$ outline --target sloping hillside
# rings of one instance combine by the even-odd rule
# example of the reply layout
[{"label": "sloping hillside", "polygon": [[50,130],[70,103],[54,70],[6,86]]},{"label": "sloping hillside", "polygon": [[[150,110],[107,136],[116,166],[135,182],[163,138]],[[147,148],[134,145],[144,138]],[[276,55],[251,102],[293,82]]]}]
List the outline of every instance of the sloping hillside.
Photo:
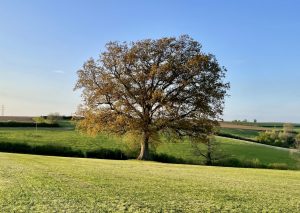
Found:
[{"label": "sloping hillside", "polygon": [[126,161],[119,161],[88,159],[53,157],[0,153],[0,208],[2,212],[163,212],[197,212],[206,211],[217,212],[221,211],[240,212],[298,212],[300,205],[300,187],[299,183],[300,172],[256,169],[245,169],[166,164],[150,162]]}]

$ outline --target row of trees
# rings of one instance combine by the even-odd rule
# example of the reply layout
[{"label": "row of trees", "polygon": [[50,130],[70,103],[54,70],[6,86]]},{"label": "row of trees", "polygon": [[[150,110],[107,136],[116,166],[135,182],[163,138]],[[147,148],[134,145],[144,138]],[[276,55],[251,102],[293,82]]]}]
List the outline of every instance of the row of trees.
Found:
[{"label": "row of trees", "polygon": [[258,141],[266,144],[278,146],[292,148],[299,148],[300,144],[300,133],[295,132],[294,129],[294,125],[292,124],[284,124],[283,129],[281,130],[276,129],[270,130],[264,131],[266,132],[261,132],[257,138]]},{"label": "row of trees", "polygon": [[63,117],[58,113],[50,113],[49,115],[45,116],[34,117],[33,119],[35,123],[39,124],[43,123],[52,124],[57,124],[60,119]]},{"label": "row of trees", "polygon": [[[246,123],[250,122],[246,119],[242,120],[233,120],[232,123],[239,123],[237,124],[242,123]],[[257,123],[257,119],[255,119],[254,118],[253,123]]]}]

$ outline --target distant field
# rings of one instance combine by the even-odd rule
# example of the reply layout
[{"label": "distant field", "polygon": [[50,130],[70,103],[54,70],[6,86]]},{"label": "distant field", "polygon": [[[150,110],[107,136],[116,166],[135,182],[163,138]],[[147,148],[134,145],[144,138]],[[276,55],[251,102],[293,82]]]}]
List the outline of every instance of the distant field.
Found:
[{"label": "distant field", "polygon": [[258,136],[261,131],[260,130],[250,129],[231,128],[220,128],[220,133],[223,133],[237,136],[250,139],[254,139]]},{"label": "distant field", "polygon": [[[257,123],[249,122],[245,123],[241,122],[242,123],[226,122],[220,122],[220,126],[223,128],[229,128],[244,129],[248,129],[262,131],[273,129],[282,129],[284,124],[285,123],[273,122],[265,122]],[[300,124],[296,123],[293,124],[296,131],[300,131]]]},{"label": "distant field", "polygon": [[230,122],[220,122],[220,127],[223,128],[240,129],[253,130],[264,131],[268,129],[265,127],[263,127],[251,124],[252,123],[238,124]]},{"label": "distant field", "polygon": [[[257,125],[262,127],[266,127],[275,128],[273,127],[278,128],[282,128],[284,125],[284,123],[276,122],[259,122],[261,123],[257,123]],[[293,123],[294,127],[299,128],[300,126],[300,124],[296,123]]]},{"label": "distant field", "polygon": [[34,121],[31,119],[34,117],[26,116],[0,116],[0,122],[12,121],[23,122],[30,122]]},{"label": "distant field", "polygon": [[0,153],[0,208],[2,212],[143,212],[300,212],[300,187],[299,183],[300,177],[300,172],[257,169],[245,169],[166,164],[150,162],[101,160],[54,157]]},{"label": "distant field", "polygon": [[[0,128],[0,142],[24,143],[36,145],[43,145],[48,144],[66,146],[78,150],[82,150],[84,151],[102,148],[106,148],[126,150],[126,145],[121,138],[103,136],[91,137],[81,134],[71,129],[40,129],[36,132],[34,128]],[[216,137],[220,144],[219,148],[226,157],[234,157],[243,160],[250,160],[257,159],[262,163],[266,164],[277,163],[283,163],[287,164],[289,168],[299,168],[300,153],[291,153],[286,149],[279,149],[258,144],[243,142],[245,141]],[[202,164],[204,159],[201,157],[194,155],[190,143],[186,142],[180,143],[163,143],[157,148],[157,152],[170,155],[197,164]]]}]

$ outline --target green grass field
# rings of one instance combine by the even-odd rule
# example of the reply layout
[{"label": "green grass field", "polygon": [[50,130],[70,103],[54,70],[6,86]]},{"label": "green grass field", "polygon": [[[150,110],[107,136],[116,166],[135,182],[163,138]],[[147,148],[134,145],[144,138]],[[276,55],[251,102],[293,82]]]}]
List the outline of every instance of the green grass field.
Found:
[{"label": "green grass field", "polygon": [[230,134],[232,135],[241,137],[250,139],[254,139],[259,135],[260,131],[256,130],[248,129],[229,128],[220,128],[220,133]]},{"label": "green grass field", "polygon": [[39,156],[18,154],[0,153],[0,208],[2,212],[300,212],[300,187],[299,183],[300,177],[300,171],[289,171],[254,169],[244,169],[186,165],[166,164],[150,162],[104,160]]},{"label": "green grass field", "polygon": [[[278,130],[282,130],[284,125],[284,123],[278,122],[261,122],[257,123],[249,122],[239,122],[239,123],[224,121],[226,122],[220,122],[220,126],[223,128],[228,129],[247,130],[253,130],[262,131],[275,129]],[[299,132],[300,132],[300,124],[296,123],[294,123],[294,131]]]},{"label": "green grass field", "polygon": [[[91,137],[81,134],[71,129],[40,129],[36,132],[34,128],[0,128],[0,142],[24,143],[36,145],[43,145],[48,144],[59,145],[73,148],[74,149],[86,151],[95,149],[106,148],[126,150],[126,146],[124,142],[121,138],[103,136]],[[254,143],[249,143],[239,140],[216,137],[219,144],[219,149],[226,158],[233,157],[242,160],[257,160],[265,165],[277,163],[286,164],[291,169],[295,169],[300,168],[300,153],[292,153],[285,149],[279,149]],[[194,155],[190,143],[186,142],[180,143],[164,143],[157,147],[157,152],[160,153],[166,154],[183,159],[194,164],[203,164],[204,158]]]}]

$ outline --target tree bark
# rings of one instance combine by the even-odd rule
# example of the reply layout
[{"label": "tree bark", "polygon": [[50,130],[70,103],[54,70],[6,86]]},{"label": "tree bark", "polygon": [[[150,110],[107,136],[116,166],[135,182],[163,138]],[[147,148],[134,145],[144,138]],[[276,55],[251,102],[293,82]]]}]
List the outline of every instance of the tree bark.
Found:
[{"label": "tree bark", "polygon": [[212,166],[210,165],[212,165],[212,161],[211,152],[208,152],[207,154],[206,161],[206,165]]},{"label": "tree bark", "polygon": [[207,150],[206,161],[206,165],[212,165],[212,143],[211,139],[209,139],[208,144]]},{"label": "tree bark", "polygon": [[141,148],[140,153],[137,159],[140,160],[150,160],[149,145],[149,133],[144,133],[143,140],[141,143]]}]

